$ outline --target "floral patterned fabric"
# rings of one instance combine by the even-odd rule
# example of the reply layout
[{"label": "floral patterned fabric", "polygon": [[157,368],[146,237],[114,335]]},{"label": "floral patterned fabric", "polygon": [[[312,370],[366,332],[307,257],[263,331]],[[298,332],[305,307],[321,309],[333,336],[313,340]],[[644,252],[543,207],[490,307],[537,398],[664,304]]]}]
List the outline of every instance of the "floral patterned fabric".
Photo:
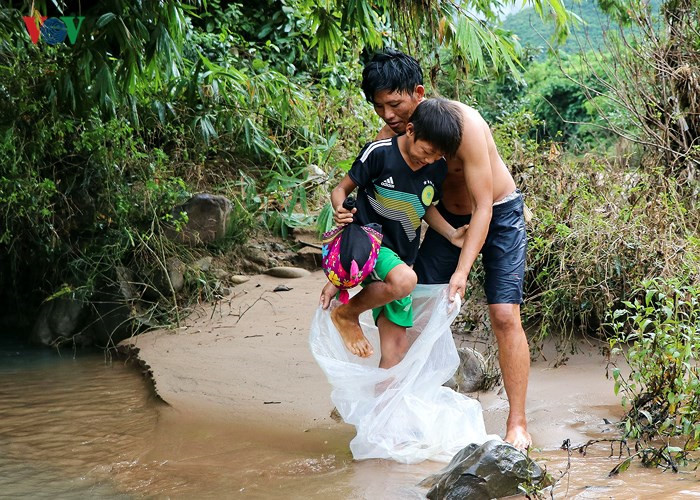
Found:
[{"label": "floral patterned fabric", "polygon": [[[368,256],[354,256],[350,269],[345,269],[341,263],[340,251],[342,238],[349,235],[351,231],[345,231],[349,226],[337,227],[323,235],[322,256],[322,267],[327,277],[331,283],[342,290],[346,290],[354,287],[361,283],[374,269],[377,259],[382,239],[382,234],[369,227],[361,226],[362,232],[354,231],[353,237],[360,235],[368,237],[371,244],[371,250]],[[347,300],[347,293],[341,293],[341,301]]]}]

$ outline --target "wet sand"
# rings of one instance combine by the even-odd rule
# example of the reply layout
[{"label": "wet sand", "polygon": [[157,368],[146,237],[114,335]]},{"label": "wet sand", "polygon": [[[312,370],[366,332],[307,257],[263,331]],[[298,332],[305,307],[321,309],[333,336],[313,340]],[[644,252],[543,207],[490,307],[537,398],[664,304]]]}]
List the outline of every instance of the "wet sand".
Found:
[{"label": "wet sand", "polygon": [[[308,346],[308,329],[325,277],[321,271],[303,278],[281,279],[263,275],[251,277],[250,281],[234,288],[231,296],[216,305],[205,307],[189,318],[187,324],[178,329],[154,331],[123,342],[138,348],[138,356],[150,367],[157,392],[162,399],[176,408],[187,410],[195,408],[208,413],[234,417],[246,422],[273,422],[277,427],[303,430],[313,427],[336,424],[329,416],[332,406],[330,399],[330,386],[313,359]],[[278,285],[286,285],[291,291],[273,292]]]},{"label": "wet sand", "polygon": [[[326,280],[322,272],[298,279],[282,279],[265,276],[253,276],[250,281],[235,288],[232,297],[214,307],[205,307],[181,329],[154,331],[127,341],[139,350],[138,356],[150,367],[158,394],[175,408],[194,409],[232,416],[247,422],[274,422],[275,426],[303,431],[309,428],[343,426],[328,418],[333,405],[330,400],[330,386],[311,355],[308,345],[308,329],[312,315],[317,305],[319,292]],[[593,346],[570,358],[566,365],[552,370],[545,361],[533,363],[527,405],[531,432],[536,448],[557,449],[567,437],[573,442],[585,442],[591,431],[607,431],[602,419],[615,420],[623,413],[612,389],[612,381],[605,378],[605,360]],[[483,405],[488,432],[503,435],[508,406],[504,391],[499,388],[477,395]],[[287,285],[292,291],[272,292],[279,285]]]}]

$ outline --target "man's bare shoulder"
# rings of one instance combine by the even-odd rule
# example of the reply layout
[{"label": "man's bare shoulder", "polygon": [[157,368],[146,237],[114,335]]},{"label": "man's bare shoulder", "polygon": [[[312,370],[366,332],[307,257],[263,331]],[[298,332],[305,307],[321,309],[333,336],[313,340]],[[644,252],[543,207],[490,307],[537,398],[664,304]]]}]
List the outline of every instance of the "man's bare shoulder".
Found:
[{"label": "man's bare shoulder", "polygon": [[489,126],[478,111],[476,109],[465,104],[454,101],[457,104],[462,114],[462,140],[452,163],[460,163],[464,166],[468,164],[472,165],[477,164],[488,164],[489,146]]},{"label": "man's bare shoulder", "polygon": [[485,121],[479,112],[479,111],[472,107],[458,101],[451,101],[461,110],[463,118],[463,126],[468,129],[476,127],[481,128],[485,125],[487,125]]},{"label": "man's bare shoulder", "polygon": [[397,135],[388,125],[384,125],[375,138],[374,141],[377,141],[389,138],[391,138]]}]

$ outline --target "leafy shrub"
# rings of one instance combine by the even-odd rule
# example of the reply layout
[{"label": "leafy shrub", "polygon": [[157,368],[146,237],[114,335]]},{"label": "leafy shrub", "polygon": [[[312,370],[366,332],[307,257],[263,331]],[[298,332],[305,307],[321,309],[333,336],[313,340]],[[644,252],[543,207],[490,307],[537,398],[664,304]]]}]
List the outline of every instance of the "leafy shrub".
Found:
[{"label": "leafy shrub", "polygon": [[700,225],[697,211],[692,209],[693,200],[686,197],[680,186],[660,175],[658,169],[625,162],[618,162],[591,154],[577,158],[563,154],[556,143],[538,143],[529,138],[527,131],[534,118],[528,114],[516,114],[494,126],[494,137],[503,156],[534,215],[528,229],[529,241],[525,283],[526,291],[524,314],[527,320],[539,322],[541,338],[552,332],[567,339],[575,332],[606,334],[605,319],[610,310],[619,308],[622,301],[632,300],[637,289],[651,276],[700,281],[700,240],[692,229]]},{"label": "leafy shrub", "polygon": [[[625,437],[642,442],[640,455],[644,464],[674,466],[685,457],[687,452],[697,449],[700,444],[700,373],[697,362],[697,354],[700,350],[700,286],[656,279],[643,282],[634,300],[622,302],[624,308],[615,310],[610,317],[614,335],[610,338],[611,354],[623,357],[631,369],[630,375],[624,375],[617,366],[613,370],[616,394],[621,393],[623,406],[629,408],[622,422]],[[683,446],[675,446],[677,438],[682,438]]]}]

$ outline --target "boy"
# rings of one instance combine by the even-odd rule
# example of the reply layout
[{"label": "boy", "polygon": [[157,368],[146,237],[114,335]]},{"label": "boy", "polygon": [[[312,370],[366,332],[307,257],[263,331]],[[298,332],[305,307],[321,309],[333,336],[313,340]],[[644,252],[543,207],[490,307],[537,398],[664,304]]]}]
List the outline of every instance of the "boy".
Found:
[{"label": "boy", "polygon": [[[377,223],[382,225],[383,240],[374,272],[363,283],[363,290],[347,302],[331,311],[331,318],[349,350],[360,357],[369,357],[373,351],[359,324],[359,317],[362,312],[372,309],[375,322],[379,330],[381,354],[380,367],[387,368],[398,364],[408,350],[406,328],[413,326],[411,294],[417,282],[416,274],[411,267],[417,257],[420,239],[421,220],[425,217],[429,224],[437,212],[432,203],[440,198],[440,188],[447,174],[445,157],[454,155],[461,141],[462,125],[459,109],[452,102],[442,99],[429,99],[418,105],[409,120],[404,135],[370,143],[361,152],[349,172],[331,194],[335,222],[339,225],[350,223],[355,217],[360,224]],[[456,245],[461,245],[464,229],[457,230],[445,222],[442,217],[435,217],[437,231]],[[359,186],[355,209],[350,212],[342,207],[343,200]],[[327,283],[324,293],[334,293],[334,285]]]}]

